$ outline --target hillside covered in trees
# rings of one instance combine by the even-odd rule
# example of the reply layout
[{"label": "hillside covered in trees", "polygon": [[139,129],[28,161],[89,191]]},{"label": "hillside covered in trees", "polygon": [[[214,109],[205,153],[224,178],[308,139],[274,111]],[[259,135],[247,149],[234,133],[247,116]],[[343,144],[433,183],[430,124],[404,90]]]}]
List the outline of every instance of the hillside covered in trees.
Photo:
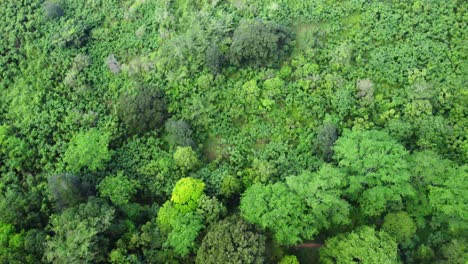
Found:
[{"label": "hillside covered in trees", "polygon": [[243,264],[256,263],[360,263],[369,264],[424,263],[468,263],[468,57],[467,0],[136,0],[0,0],[0,264],[45,263],[102,263],[125,264],[150,263]]}]

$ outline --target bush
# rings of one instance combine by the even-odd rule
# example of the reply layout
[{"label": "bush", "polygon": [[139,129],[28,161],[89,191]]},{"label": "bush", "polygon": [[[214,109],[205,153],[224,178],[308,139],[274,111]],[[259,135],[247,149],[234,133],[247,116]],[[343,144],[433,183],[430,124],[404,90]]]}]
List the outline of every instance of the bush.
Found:
[{"label": "bush", "polygon": [[291,35],[288,29],[285,27],[272,22],[265,22],[256,18],[255,20],[245,20],[241,22],[238,28],[234,31],[233,40],[230,49],[230,59],[233,64],[238,66],[246,64],[257,66],[273,66],[285,55],[289,52],[289,44],[291,40]]},{"label": "bush", "polygon": [[117,112],[118,116],[125,124],[128,128],[129,135],[142,134],[148,131],[159,128],[163,123],[167,115],[166,108],[166,101],[161,90],[151,87],[142,87],[139,91],[135,97],[127,93],[122,94],[119,100]]}]

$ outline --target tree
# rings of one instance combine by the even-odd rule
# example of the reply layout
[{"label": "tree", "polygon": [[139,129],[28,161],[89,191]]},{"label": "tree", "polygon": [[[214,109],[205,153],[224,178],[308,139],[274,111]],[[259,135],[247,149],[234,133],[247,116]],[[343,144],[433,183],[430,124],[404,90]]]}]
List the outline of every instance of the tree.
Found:
[{"label": "tree", "polygon": [[441,257],[441,263],[452,264],[465,264],[468,260],[468,247],[466,243],[466,239],[462,238],[462,240],[455,240],[457,239],[452,240],[448,243],[442,246],[440,259]]},{"label": "tree", "polygon": [[369,103],[373,101],[374,99],[374,85],[370,79],[360,79],[362,80],[358,80],[356,85],[357,89],[357,97],[361,99],[363,103]]},{"label": "tree", "polygon": [[287,255],[282,258],[278,264],[299,264],[299,261],[298,261],[296,256],[292,255]]},{"label": "tree", "polygon": [[468,166],[465,165],[458,168],[455,173],[448,178],[441,184],[437,186],[429,186],[429,200],[430,204],[433,209],[433,225],[437,226],[445,223],[448,227],[449,231],[455,234],[468,231],[468,198],[466,194],[468,193]]},{"label": "tree", "polygon": [[242,196],[240,207],[242,215],[247,221],[268,229],[273,231],[275,240],[279,243],[285,245],[293,245],[307,239],[311,239],[320,231],[335,225],[345,224],[349,222],[349,206],[347,202],[340,198],[342,195],[342,187],[345,183],[343,174],[338,170],[329,166],[324,166],[318,173],[304,173],[298,176],[294,176],[286,178],[286,183],[277,183],[264,186],[257,184],[252,185]]},{"label": "tree", "polygon": [[129,135],[141,134],[156,129],[160,128],[167,116],[166,103],[163,92],[157,88],[144,86],[139,89],[136,95],[124,93],[120,96],[117,107],[117,115],[127,127]]},{"label": "tree", "polygon": [[398,243],[404,242],[410,239],[415,235],[417,227],[412,218],[406,212],[402,211],[403,212],[391,213],[387,214],[384,219],[384,224],[383,222],[382,228],[385,232],[393,236]]},{"label": "tree", "polygon": [[255,183],[261,183],[265,184],[273,181],[274,176],[277,175],[277,170],[275,166],[272,162],[265,160],[261,160],[257,158],[253,159],[251,168],[244,169],[243,181],[245,186],[250,186]]},{"label": "tree", "polygon": [[241,182],[240,180],[235,177],[231,175],[226,175],[228,176],[223,177],[222,184],[221,182],[220,192],[224,197],[229,198],[236,194],[240,193],[241,189],[242,189]]},{"label": "tree", "polygon": [[275,64],[285,55],[289,52],[289,44],[291,40],[291,35],[289,31],[286,27],[277,24],[273,22],[266,22],[259,19],[252,20],[243,20],[234,32],[232,43],[230,49],[230,62],[238,66],[241,65],[250,64],[256,66],[271,66]]},{"label": "tree", "polygon": [[341,137],[337,141],[334,147],[335,154],[335,158],[338,162],[339,166],[347,172],[349,185],[347,192],[349,198],[359,203],[363,214],[371,216],[377,216],[390,208],[401,209],[403,199],[414,195],[414,191],[410,181],[410,176],[406,159],[408,154],[404,147],[396,142],[385,133],[379,131],[371,130],[369,131],[348,131]]},{"label": "tree", "polygon": [[420,151],[412,154],[409,158],[411,181],[412,185],[415,187],[417,194],[406,201],[407,212],[415,218],[417,222],[424,222],[428,216],[432,215],[433,210],[429,201],[429,191],[434,186],[441,186],[448,178],[457,177],[457,167],[455,163],[449,160],[441,158],[439,155],[431,151]]},{"label": "tree", "polygon": [[184,214],[179,215],[174,219],[172,232],[170,232],[166,243],[173,248],[175,252],[180,256],[185,257],[197,246],[195,241],[198,236],[200,232],[204,227],[203,220],[203,216],[189,212]]},{"label": "tree", "polygon": [[12,172],[5,173],[0,173],[0,222],[7,223],[14,223],[15,227],[26,230],[32,228],[43,228],[48,218],[48,209],[50,205],[47,200],[47,185],[46,180],[43,174],[32,175],[28,174],[20,174]]},{"label": "tree", "polygon": [[220,72],[223,65],[225,59],[224,55],[220,49],[217,44],[212,43],[207,49],[205,55],[205,59],[207,67],[210,69],[213,74],[216,74]]},{"label": "tree", "polygon": [[205,223],[209,224],[208,225],[216,223],[219,219],[226,215],[227,211],[226,207],[219,201],[214,197],[210,197],[206,195],[203,195],[200,200],[197,208],[197,212],[201,215],[204,216]]},{"label": "tree", "polygon": [[67,165],[67,169],[73,172],[80,172],[81,168],[86,168],[92,171],[96,171],[102,169],[111,156],[108,146],[110,139],[110,133],[104,133],[95,128],[92,128],[85,132],[80,132],[74,135],[70,142],[66,151],[63,157],[63,162]]},{"label": "tree", "polygon": [[239,218],[234,216],[221,221],[212,226],[204,237],[200,247],[197,252],[196,263],[204,264],[233,263],[264,263],[265,245],[265,237],[259,233],[257,233],[253,227]]},{"label": "tree", "polygon": [[338,137],[337,130],[336,126],[330,122],[325,122],[319,129],[319,130],[314,143],[314,152],[320,157],[327,162],[331,161],[333,155],[333,151],[332,147]]},{"label": "tree", "polygon": [[177,165],[185,171],[188,171],[194,169],[197,165],[199,163],[197,155],[192,149],[189,145],[188,147],[177,147],[177,148],[173,156],[176,164]]},{"label": "tree", "polygon": [[128,179],[128,177],[124,176],[123,173],[119,173],[115,176],[109,176],[105,177],[97,187],[102,197],[107,197],[116,205],[124,205],[128,203],[132,197],[136,194],[138,186],[138,182],[134,180]]},{"label": "tree", "polygon": [[100,199],[91,199],[86,203],[81,204],[75,207],[69,208],[59,214],[52,215],[50,221],[50,228],[54,235],[47,238],[46,249],[44,256],[45,260],[52,263],[95,263],[104,260],[106,252],[104,240],[101,236],[110,226],[114,217],[114,210]]},{"label": "tree", "polygon": [[172,146],[178,146],[185,147],[189,146],[193,148],[195,147],[195,143],[192,138],[193,131],[191,129],[190,125],[186,122],[182,120],[177,120],[169,119],[165,124],[166,139],[168,143]]},{"label": "tree", "polygon": [[398,255],[398,250],[397,245],[393,238],[383,231],[376,231],[371,227],[365,226],[357,229],[351,233],[341,234],[327,240],[324,247],[320,248],[320,258],[321,262],[326,264],[330,263],[361,263],[365,264],[382,263],[400,263]]},{"label": "tree", "polygon": [[60,174],[55,174],[51,175],[47,178],[48,186],[49,193],[51,194],[53,200],[58,208],[61,209],[68,207],[74,206],[81,202],[85,200],[84,192],[84,188],[81,183],[80,179],[76,175],[67,173]]},{"label": "tree", "polygon": [[60,17],[63,16],[64,12],[63,8],[57,2],[53,1],[46,1],[44,4],[44,12],[46,17],[50,19],[55,19]]},{"label": "tree", "polygon": [[24,257],[24,253],[22,250],[24,246],[24,234],[20,233],[17,233],[13,225],[0,222],[0,263],[10,263],[18,261]]},{"label": "tree", "polygon": [[19,171],[26,170],[30,170],[31,164],[31,160],[33,157],[33,152],[28,144],[25,140],[18,137],[14,135],[12,130],[9,126],[5,125],[0,125],[0,155],[5,155],[2,162],[9,167]]},{"label": "tree", "polygon": [[189,178],[183,178],[178,181],[175,186],[172,195],[171,199],[176,209],[182,212],[187,212],[192,211],[196,209],[203,194],[205,186],[205,184],[200,180],[188,177]]},{"label": "tree", "polygon": [[180,256],[185,257],[195,248],[195,241],[200,231],[205,227],[203,211],[197,212],[197,208],[204,195],[205,184],[201,180],[190,178],[181,178],[176,184],[172,193],[171,200],[166,202],[159,210],[156,221],[159,227],[164,233],[168,234],[168,237],[165,246],[169,246],[174,249],[174,252]]}]

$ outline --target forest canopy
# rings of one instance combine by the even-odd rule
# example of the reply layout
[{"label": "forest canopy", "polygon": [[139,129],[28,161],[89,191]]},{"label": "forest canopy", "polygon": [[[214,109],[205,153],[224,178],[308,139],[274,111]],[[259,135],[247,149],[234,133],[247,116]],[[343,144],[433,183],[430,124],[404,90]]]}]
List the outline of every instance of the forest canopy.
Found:
[{"label": "forest canopy", "polygon": [[201,1],[179,0],[1,0],[0,11],[0,263],[111,263],[115,264],[166,263],[468,263],[468,62],[468,1],[453,0],[377,1],[357,0],[205,0]]}]

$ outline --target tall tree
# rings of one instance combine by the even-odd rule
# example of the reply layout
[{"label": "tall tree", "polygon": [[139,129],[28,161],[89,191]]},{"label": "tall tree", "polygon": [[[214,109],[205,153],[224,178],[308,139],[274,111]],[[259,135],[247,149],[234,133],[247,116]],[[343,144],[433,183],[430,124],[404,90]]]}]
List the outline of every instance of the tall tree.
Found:
[{"label": "tall tree", "polygon": [[47,239],[46,250],[44,257],[46,261],[53,263],[95,263],[104,260],[106,252],[105,241],[101,234],[109,228],[114,217],[114,209],[110,207],[103,201],[99,199],[92,199],[85,203],[67,209],[60,214],[51,216],[50,227],[53,235]]},{"label": "tall tree", "polygon": [[357,229],[351,233],[341,234],[327,240],[324,247],[320,248],[320,258],[321,262],[326,264],[330,263],[361,263],[365,264],[384,263],[392,264],[395,263],[400,263],[398,253],[397,244],[392,237],[383,231],[376,231],[371,227],[365,226]]},{"label": "tall tree", "polygon": [[247,221],[257,224],[263,228],[273,230],[275,239],[281,244],[290,245],[300,243],[301,241],[311,239],[321,231],[335,225],[345,224],[349,222],[349,204],[341,198],[343,194],[342,189],[346,183],[344,174],[337,169],[325,165],[321,170],[315,173],[306,172],[298,176],[292,176],[287,178],[285,183],[277,183],[265,186],[258,184],[252,185],[242,196],[240,207],[242,215]]},{"label": "tall tree", "polygon": [[402,207],[404,198],[414,196],[414,191],[410,181],[410,175],[406,159],[408,154],[404,147],[399,144],[384,132],[372,130],[368,131],[356,131],[346,131],[343,136],[338,139],[334,147],[335,154],[335,158],[338,162],[339,166],[347,172],[349,185],[346,192],[349,198],[359,203],[362,213],[366,215],[373,216],[379,215],[389,209],[398,209]]}]

